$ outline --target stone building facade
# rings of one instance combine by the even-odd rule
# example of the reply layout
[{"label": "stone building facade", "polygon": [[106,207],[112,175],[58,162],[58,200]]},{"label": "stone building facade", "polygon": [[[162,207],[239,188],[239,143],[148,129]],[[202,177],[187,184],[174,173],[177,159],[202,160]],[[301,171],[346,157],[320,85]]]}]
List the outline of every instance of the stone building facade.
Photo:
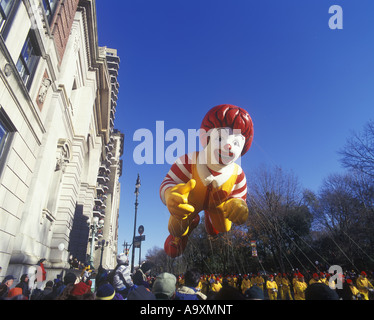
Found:
[{"label": "stone building facade", "polygon": [[[119,179],[122,169],[123,135],[113,127],[119,86],[117,80],[119,61],[116,50],[99,47],[98,42],[95,0],[0,0],[0,251],[1,281],[6,274],[12,274],[18,278],[42,258],[46,258],[47,279],[51,279],[63,269],[69,267],[68,260],[71,254],[86,260],[91,252],[92,233],[87,223],[98,217],[103,226],[94,234],[93,259],[95,268],[102,261],[104,267],[110,268],[115,265],[115,255],[117,251],[119,202],[120,187]],[[102,260],[98,244],[105,240]],[[106,175],[102,181],[103,169]],[[101,211],[97,211],[99,204]]]}]

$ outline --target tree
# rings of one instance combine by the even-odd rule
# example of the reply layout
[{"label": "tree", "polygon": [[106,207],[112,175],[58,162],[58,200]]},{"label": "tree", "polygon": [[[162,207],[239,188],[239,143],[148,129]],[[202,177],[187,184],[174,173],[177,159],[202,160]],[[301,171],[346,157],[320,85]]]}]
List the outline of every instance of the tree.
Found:
[{"label": "tree", "polygon": [[251,214],[248,223],[248,227],[259,242],[262,249],[263,259],[270,266],[283,272],[293,266],[292,255],[295,259],[294,249],[302,250],[303,240],[301,237],[305,236],[309,233],[311,221],[311,216],[308,209],[303,202],[303,192],[297,178],[291,173],[285,172],[282,168],[276,167],[270,169],[262,167],[252,175],[251,183],[249,189],[249,196],[248,201]]},{"label": "tree", "polygon": [[351,137],[348,138],[345,147],[338,152],[342,156],[341,161],[344,167],[351,169],[357,170],[374,178],[374,121],[370,119],[364,127],[362,133],[353,133]]},{"label": "tree", "polygon": [[357,268],[367,266],[374,261],[371,257],[374,253],[373,248],[374,241],[372,221],[374,210],[374,185],[372,179],[367,175],[360,172],[351,171],[343,174],[333,174],[323,181],[322,187],[317,197],[311,198],[311,208],[313,215],[316,228],[319,232],[315,242],[316,248],[321,254],[327,256],[332,263]]},{"label": "tree", "polygon": [[146,260],[152,263],[153,263],[152,271],[151,269],[152,274],[158,274],[164,272],[171,272],[172,268],[172,262],[170,258],[166,254],[164,250],[160,248],[155,246],[147,251],[146,258]]}]

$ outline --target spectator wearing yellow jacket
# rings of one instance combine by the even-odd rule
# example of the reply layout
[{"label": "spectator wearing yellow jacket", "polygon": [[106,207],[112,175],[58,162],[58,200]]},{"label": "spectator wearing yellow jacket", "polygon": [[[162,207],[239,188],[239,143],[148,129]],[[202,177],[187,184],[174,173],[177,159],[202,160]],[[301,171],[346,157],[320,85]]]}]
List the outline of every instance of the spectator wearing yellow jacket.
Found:
[{"label": "spectator wearing yellow jacket", "polygon": [[329,286],[329,282],[327,278],[326,279],[326,275],[322,272],[320,274],[320,281],[326,285]]},{"label": "spectator wearing yellow jacket", "polygon": [[283,274],[279,273],[274,277],[276,278],[274,278],[276,283],[277,283],[279,290],[280,288],[280,287],[282,284],[282,275]]},{"label": "spectator wearing yellow jacket", "polygon": [[217,277],[214,282],[214,283],[211,284],[211,291],[215,292],[219,292],[222,288],[222,286],[220,282],[218,277]]},{"label": "spectator wearing yellow jacket", "polygon": [[304,280],[304,276],[302,274],[298,274],[298,278],[294,285],[294,294],[295,300],[305,300],[305,291],[307,288],[307,284]]},{"label": "spectator wearing yellow jacket", "polygon": [[227,278],[228,282],[229,285],[233,287],[235,287],[235,281],[233,276],[231,275],[230,274]]},{"label": "spectator wearing yellow jacket", "polygon": [[282,300],[286,300],[288,295],[289,300],[293,300],[291,293],[291,285],[289,280],[286,274],[284,272],[282,279],[282,286],[280,292],[281,290],[281,298]]},{"label": "spectator wearing yellow jacket", "polygon": [[235,274],[232,279],[233,279],[233,287],[237,288],[238,284],[238,278],[236,274]]},{"label": "spectator wearing yellow jacket", "polygon": [[349,285],[349,288],[352,294],[352,300],[357,300],[361,299],[361,295],[359,291],[351,279],[348,279],[346,280],[348,285]]},{"label": "spectator wearing yellow jacket", "polygon": [[274,280],[274,276],[272,275],[270,275],[269,278],[266,283],[266,288],[268,292],[269,299],[272,300],[277,300],[278,286],[276,282]]},{"label": "spectator wearing yellow jacket", "polygon": [[251,281],[245,273],[243,280],[242,279],[241,290],[243,294],[244,294],[246,290],[247,290],[252,287]]},{"label": "spectator wearing yellow jacket", "polygon": [[208,294],[209,290],[209,285],[208,276],[204,275],[201,281],[201,292],[206,295]]},{"label": "spectator wearing yellow jacket", "polygon": [[314,273],[312,278],[309,282],[309,285],[311,285],[315,283],[321,283],[320,278],[319,280],[319,275],[316,273]]},{"label": "spectator wearing yellow jacket", "polygon": [[257,274],[259,275],[255,278],[255,282],[258,287],[262,290],[264,290],[264,285],[265,281],[263,277],[262,277],[260,273]]},{"label": "spectator wearing yellow jacket", "polygon": [[362,271],[360,275],[356,281],[357,288],[360,293],[361,293],[363,300],[369,300],[369,291],[373,291],[373,285],[368,281],[366,272],[364,271]]},{"label": "spectator wearing yellow jacket", "polygon": [[284,300],[282,294],[283,294],[282,289],[283,285],[282,280],[282,275],[283,274],[279,273],[274,277],[276,278],[274,278],[276,283],[277,283],[279,294],[280,292],[281,300]]},{"label": "spectator wearing yellow jacket", "polygon": [[203,287],[203,283],[204,279],[203,276],[201,276],[197,287],[195,288],[200,291],[201,291]]},{"label": "spectator wearing yellow jacket", "polygon": [[251,277],[250,282],[251,280],[251,285],[252,287],[256,285],[256,278],[255,274],[251,274]]},{"label": "spectator wearing yellow jacket", "polygon": [[295,273],[293,275],[292,281],[292,285],[295,286],[295,284],[298,280],[298,275],[299,274]]}]

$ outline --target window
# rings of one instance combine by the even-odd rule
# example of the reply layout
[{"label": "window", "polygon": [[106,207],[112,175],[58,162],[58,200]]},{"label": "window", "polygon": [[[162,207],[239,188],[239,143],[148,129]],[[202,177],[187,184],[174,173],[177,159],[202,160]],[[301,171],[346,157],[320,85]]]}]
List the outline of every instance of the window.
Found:
[{"label": "window", "polygon": [[53,14],[56,8],[58,1],[59,0],[42,0],[44,9],[49,23],[51,23],[52,17],[53,19]]},{"label": "window", "polygon": [[16,131],[16,129],[13,125],[9,118],[2,107],[0,107],[0,159],[4,153],[5,147],[9,139],[11,134]]},{"label": "window", "polygon": [[1,154],[3,149],[3,145],[4,146],[8,136],[8,131],[4,125],[0,122],[0,156]]},{"label": "window", "polygon": [[9,14],[11,8],[14,1],[15,0],[0,0],[0,28],[3,24],[3,23],[7,18]]},{"label": "window", "polygon": [[22,49],[21,53],[17,62],[16,66],[21,77],[25,84],[29,85],[31,77],[36,68],[37,63],[39,59],[39,56],[35,42],[32,37],[30,32]]}]

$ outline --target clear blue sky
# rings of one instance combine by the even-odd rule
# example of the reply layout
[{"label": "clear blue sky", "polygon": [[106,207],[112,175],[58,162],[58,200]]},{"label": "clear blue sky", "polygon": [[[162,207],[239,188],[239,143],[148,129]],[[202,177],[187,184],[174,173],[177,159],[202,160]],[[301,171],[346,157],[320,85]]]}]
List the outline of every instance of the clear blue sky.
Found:
[{"label": "clear blue sky", "polygon": [[[187,134],[187,129],[198,129],[205,113],[216,104],[230,103],[244,108],[252,115],[255,131],[253,146],[241,161],[250,184],[250,172],[261,164],[280,166],[295,173],[303,187],[317,191],[323,181],[329,174],[342,171],[337,152],[345,143],[352,130],[359,131],[374,113],[374,0],[269,0],[265,1],[239,0],[97,0],[99,45],[116,48],[121,59],[119,78],[120,88],[115,126],[125,134],[119,227],[119,249],[124,241],[131,242],[134,222],[135,183],[138,172],[141,178],[137,227],[144,224],[146,239],[142,248],[142,257],[153,246],[162,247],[168,234],[167,227],[169,214],[159,198],[159,186],[171,165],[136,165],[133,160],[133,150],[140,143],[133,141],[134,132],[142,127],[155,133],[156,121],[165,121],[165,131],[174,128],[182,129]],[[331,30],[327,24],[331,16],[328,12],[330,5],[340,5],[343,9],[343,30]]]}]

